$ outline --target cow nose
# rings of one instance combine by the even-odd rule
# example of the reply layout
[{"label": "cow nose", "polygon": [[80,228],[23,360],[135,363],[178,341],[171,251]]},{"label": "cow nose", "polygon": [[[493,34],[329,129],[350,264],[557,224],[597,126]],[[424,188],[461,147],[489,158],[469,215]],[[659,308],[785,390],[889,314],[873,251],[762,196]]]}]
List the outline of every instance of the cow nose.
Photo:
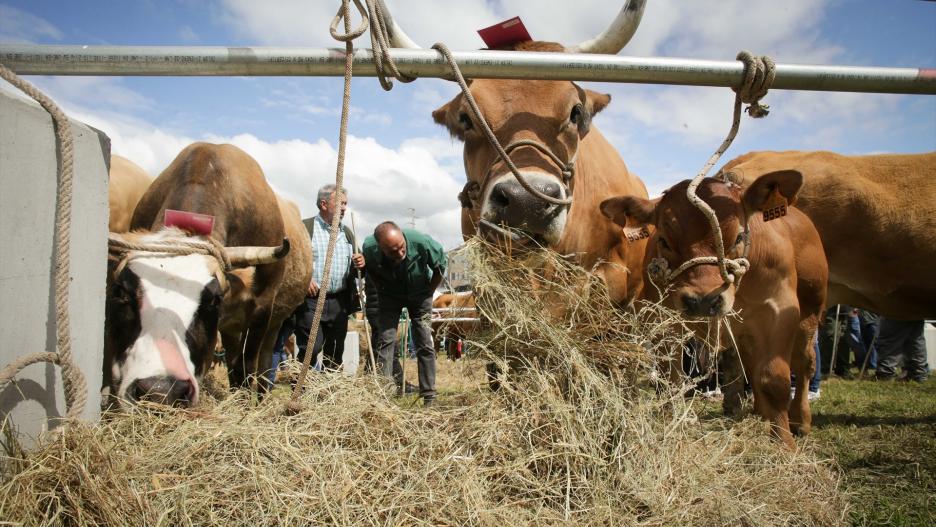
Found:
[{"label": "cow nose", "polygon": [[702,297],[688,293],[681,296],[684,311],[687,315],[694,316],[712,316],[721,314],[721,311],[724,304],[724,300],[721,294],[713,294]]},{"label": "cow nose", "polygon": [[[498,182],[492,189],[489,199],[489,205],[495,223],[502,224],[534,233],[543,233],[559,210],[559,206],[548,202],[530,193],[515,179]],[[532,187],[547,196],[559,199],[563,197],[561,186],[556,181],[529,181]]]},{"label": "cow nose", "polygon": [[132,398],[137,401],[143,401],[170,406],[190,407],[193,401],[195,390],[194,384],[190,381],[177,379],[173,377],[155,376],[136,380],[131,387],[129,391]]},{"label": "cow nose", "polygon": [[688,294],[684,294],[681,298],[683,306],[684,312],[688,315],[695,316],[699,314],[698,309],[701,302],[700,298],[694,295]]}]

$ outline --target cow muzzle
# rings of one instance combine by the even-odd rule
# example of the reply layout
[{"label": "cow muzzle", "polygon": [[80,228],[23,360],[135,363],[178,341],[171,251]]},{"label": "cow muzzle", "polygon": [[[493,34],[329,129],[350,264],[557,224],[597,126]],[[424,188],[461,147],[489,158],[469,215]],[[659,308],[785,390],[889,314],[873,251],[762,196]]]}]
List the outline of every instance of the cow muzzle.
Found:
[{"label": "cow muzzle", "polygon": [[197,402],[197,388],[194,381],[178,379],[170,376],[154,376],[135,380],[128,388],[127,397],[131,403],[146,402],[167,406],[190,407]]},{"label": "cow muzzle", "polygon": [[718,317],[723,316],[732,311],[734,296],[728,288],[720,288],[715,291],[702,295],[690,292],[679,292],[675,293],[676,303],[676,307],[682,311],[686,316],[693,317]]},{"label": "cow muzzle", "polygon": [[[498,237],[505,234],[490,226],[492,225],[516,234],[514,243],[536,243],[542,245],[549,245],[558,242],[564,228],[568,207],[547,202],[529,192],[511,175],[507,174],[500,177],[491,184],[489,192],[483,202],[481,216],[482,220],[481,231],[487,237]],[[562,184],[552,175],[534,172],[522,174],[532,187],[545,195],[559,199],[566,198],[566,191]]]}]

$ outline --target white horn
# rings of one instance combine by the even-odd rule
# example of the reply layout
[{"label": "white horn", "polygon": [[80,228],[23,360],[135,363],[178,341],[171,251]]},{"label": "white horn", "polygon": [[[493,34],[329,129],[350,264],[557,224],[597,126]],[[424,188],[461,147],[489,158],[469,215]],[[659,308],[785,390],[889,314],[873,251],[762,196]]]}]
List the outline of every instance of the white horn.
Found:
[{"label": "white horn", "polygon": [[568,48],[568,52],[583,53],[606,54],[616,55],[630,41],[639,26],[647,0],[627,0],[611,25],[603,32],[595,38],[583,42],[575,46]]},{"label": "white horn", "polygon": [[282,246],[276,247],[265,247],[247,246],[225,247],[225,252],[228,258],[232,268],[238,268],[259,265],[274,263],[285,257],[290,252],[290,244],[287,238],[284,237]]},{"label": "white horn", "polygon": [[[376,0],[376,4],[384,25],[387,29],[388,38],[391,48],[422,49],[421,46],[417,45],[400,27],[393,18],[383,0]],[[372,9],[374,7],[368,6]]]}]

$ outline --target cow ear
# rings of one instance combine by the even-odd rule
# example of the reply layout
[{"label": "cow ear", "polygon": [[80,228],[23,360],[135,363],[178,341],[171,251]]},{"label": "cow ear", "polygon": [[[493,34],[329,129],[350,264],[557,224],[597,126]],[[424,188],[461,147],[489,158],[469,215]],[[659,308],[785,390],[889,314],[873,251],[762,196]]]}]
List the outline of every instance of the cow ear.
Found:
[{"label": "cow ear", "polygon": [[436,123],[446,127],[449,131],[451,135],[463,141],[465,137],[465,132],[472,127],[472,120],[466,115],[464,116],[460,115],[466,112],[461,111],[463,96],[460,92],[456,97],[444,105],[432,112],[433,119]]},{"label": "cow ear", "polygon": [[795,170],[783,170],[765,174],[759,177],[745,190],[743,199],[747,209],[752,213],[756,211],[764,211],[782,206],[793,205],[803,182],[803,177],[801,173]]},{"label": "cow ear", "polygon": [[600,210],[603,215],[610,219],[616,224],[622,227],[643,227],[652,223],[654,213],[658,200],[650,200],[634,196],[620,196],[604,200],[600,205]]},{"label": "cow ear", "polygon": [[585,89],[586,97],[586,105],[589,115],[594,116],[605,108],[611,102],[611,97],[609,94],[605,94]]}]

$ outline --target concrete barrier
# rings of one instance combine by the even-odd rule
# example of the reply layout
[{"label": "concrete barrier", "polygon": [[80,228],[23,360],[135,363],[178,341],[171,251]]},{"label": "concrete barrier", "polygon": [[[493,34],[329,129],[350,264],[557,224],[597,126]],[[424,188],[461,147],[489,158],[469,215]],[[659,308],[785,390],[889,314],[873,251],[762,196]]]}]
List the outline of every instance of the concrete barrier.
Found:
[{"label": "concrete barrier", "polygon": [[927,321],[925,325],[924,333],[926,344],[928,366],[931,371],[936,369],[936,327],[931,323],[936,321]]},{"label": "concrete barrier", "polygon": [[[52,351],[56,349],[53,252],[57,174],[56,142],[50,115],[34,102],[0,91],[0,188],[0,327],[0,368],[18,357],[33,352]],[[107,246],[108,204],[107,184],[110,142],[106,135],[79,122],[71,121],[74,140],[74,182],[71,229],[71,251],[70,318],[73,356],[84,373],[90,391],[83,419],[97,420],[100,413],[105,282]],[[0,418],[9,418],[22,445],[30,447],[40,432],[56,427],[66,410],[59,367],[48,363],[28,365],[0,394]]]}]

